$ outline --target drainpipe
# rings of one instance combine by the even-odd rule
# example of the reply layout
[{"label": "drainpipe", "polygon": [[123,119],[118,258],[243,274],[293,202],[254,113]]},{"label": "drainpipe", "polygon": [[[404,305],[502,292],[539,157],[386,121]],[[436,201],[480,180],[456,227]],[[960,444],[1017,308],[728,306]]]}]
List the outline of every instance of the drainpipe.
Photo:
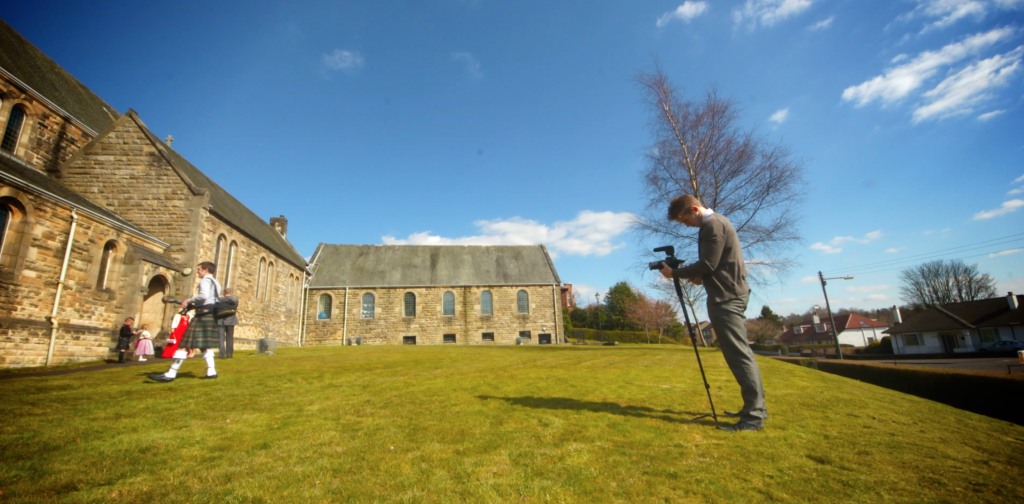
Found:
[{"label": "drainpipe", "polygon": [[346,343],[347,335],[347,309],[349,289],[347,286],[345,289],[345,293],[343,317],[343,347]]},{"label": "drainpipe", "polygon": [[[553,306],[553,325],[554,339],[553,344],[559,344],[558,336],[558,332],[559,326],[557,318],[558,310],[558,305],[560,301],[560,297],[557,291],[557,284],[552,284]],[[564,313],[563,316],[564,319]]]},{"label": "drainpipe", "polygon": [[52,311],[50,316],[51,332],[46,361],[46,365],[52,364],[55,341],[58,329],[57,315],[66,275],[68,265],[71,252],[78,219],[76,209],[72,208],[71,217],[72,221],[69,233],[69,237],[57,286],[56,295]]},{"label": "drainpipe", "polygon": [[302,294],[306,279],[306,274],[303,269],[302,284],[301,282],[299,292],[300,300],[298,309],[297,338],[298,342],[301,347],[302,321],[302,311],[304,303],[304,298]]}]

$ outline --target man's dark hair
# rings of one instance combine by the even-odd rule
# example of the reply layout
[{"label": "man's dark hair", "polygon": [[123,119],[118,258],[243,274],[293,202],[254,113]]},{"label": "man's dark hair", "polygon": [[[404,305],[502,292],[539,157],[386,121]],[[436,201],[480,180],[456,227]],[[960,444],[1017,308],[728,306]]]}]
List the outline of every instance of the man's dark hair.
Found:
[{"label": "man's dark hair", "polygon": [[213,262],[206,261],[199,263],[199,267],[207,270],[211,275],[215,275],[217,267]]},{"label": "man's dark hair", "polygon": [[696,197],[686,194],[675,197],[671,200],[668,211],[668,220],[676,220],[679,216],[692,211],[693,206],[703,207],[703,205]]}]

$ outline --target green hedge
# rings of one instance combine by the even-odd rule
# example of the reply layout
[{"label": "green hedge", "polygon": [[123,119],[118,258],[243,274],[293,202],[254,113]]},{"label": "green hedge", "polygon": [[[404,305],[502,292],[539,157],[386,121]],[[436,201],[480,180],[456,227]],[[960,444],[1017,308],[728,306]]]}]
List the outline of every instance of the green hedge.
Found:
[{"label": "green hedge", "polygon": [[[609,330],[601,331],[593,329],[585,329],[574,328],[568,334],[570,342],[576,342],[582,334],[583,340],[596,341],[602,341],[603,334],[603,341],[609,342],[630,343],[647,343],[647,334],[642,331],[611,331]],[[669,344],[678,344],[679,342],[666,335],[662,335],[662,343]],[[652,344],[658,343],[657,332],[652,332],[650,339]]]},{"label": "green hedge", "polygon": [[1020,398],[1024,397],[1024,373],[1007,374],[1002,372],[931,368],[926,367],[827,360],[784,358],[785,361],[814,368],[833,374],[862,381],[946,404],[954,407],[1019,424],[1024,426],[1024,408],[1020,408]]}]

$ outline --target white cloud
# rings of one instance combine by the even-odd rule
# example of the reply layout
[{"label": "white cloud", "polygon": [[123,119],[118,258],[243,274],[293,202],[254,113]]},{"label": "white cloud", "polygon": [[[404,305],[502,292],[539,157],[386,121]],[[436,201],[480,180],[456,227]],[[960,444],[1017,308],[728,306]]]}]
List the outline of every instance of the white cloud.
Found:
[{"label": "white cloud", "polygon": [[996,110],[981,114],[976,118],[980,121],[987,121],[993,118],[1006,112],[1006,110]]},{"label": "white cloud", "polygon": [[917,123],[924,120],[941,118],[972,113],[975,106],[994,97],[990,90],[1005,86],[1013,75],[1019,69],[1022,55],[1024,55],[1024,45],[1002,55],[997,55],[968,66],[959,72],[945,79],[937,86],[923,95],[932,102],[916,109],[913,114],[913,122]]},{"label": "white cloud", "polygon": [[997,257],[1009,255],[1017,253],[1024,251],[1024,249],[1020,248],[1011,249],[1005,250],[998,252],[989,254],[988,257],[992,258]]},{"label": "white cloud", "polygon": [[883,294],[873,294],[865,297],[866,300],[873,301],[885,301],[889,299],[889,297]]},{"label": "white cloud", "polygon": [[573,283],[572,287],[574,295],[578,295],[585,303],[589,304],[596,301],[594,294],[602,293],[602,298],[607,289],[604,289],[586,284],[578,283]]},{"label": "white cloud", "polygon": [[772,114],[769,120],[777,124],[781,124],[786,121],[789,112],[788,108],[784,108],[779,110]]},{"label": "white cloud", "polygon": [[948,233],[952,231],[952,229],[950,228],[945,228],[940,231],[943,233]]},{"label": "white cloud", "polygon": [[687,0],[673,11],[666,12],[656,20],[656,26],[660,28],[665,26],[674,19],[677,19],[687,23],[706,12],[708,5],[706,1],[691,1]]},{"label": "white cloud", "polygon": [[918,10],[925,16],[939,19],[925,26],[921,33],[929,30],[945,28],[964,18],[971,16],[978,20],[982,19],[987,11],[986,1],[976,0],[918,0],[919,4]]},{"label": "white cloud", "polygon": [[480,220],[473,223],[482,233],[475,236],[449,238],[433,235],[429,231],[414,233],[403,239],[387,236],[382,237],[383,243],[391,245],[527,245],[546,244],[553,258],[561,254],[587,256],[591,255],[604,256],[619,248],[624,247],[625,243],[613,243],[614,239],[628,230],[635,217],[632,213],[623,213],[582,211],[572,221],[556,222],[550,226],[533,221],[519,218],[487,220]]},{"label": "white cloud", "polygon": [[809,8],[815,0],[747,0],[743,7],[733,10],[733,18],[736,26],[747,25],[749,29],[754,29],[759,25],[769,27],[788,18],[801,13]]},{"label": "white cloud", "polygon": [[907,247],[894,247],[885,250],[885,253],[898,253],[902,251],[907,249]]},{"label": "white cloud", "polygon": [[922,86],[926,80],[932,77],[942,68],[958,62],[968,57],[973,56],[998,43],[1006,41],[1016,35],[1017,29],[1009,27],[1003,27],[970,36],[959,42],[949,44],[937,51],[924,51],[906,63],[886,69],[884,73],[858,85],[849,87],[842,92],[843,100],[856,102],[858,108],[879,99],[885,105],[899,101]]},{"label": "white cloud", "polygon": [[1010,9],[1024,7],[1024,0],[995,0],[995,3],[1001,7],[1006,9]]},{"label": "white cloud", "polygon": [[838,236],[832,239],[829,243],[835,246],[841,246],[849,242],[855,242],[857,243],[866,244],[878,239],[882,236],[882,233],[879,229],[865,234],[864,238],[859,239],[849,236],[842,237]]},{"label": "white cloud", "polygon": [[483,77],[481,65],[471,53],[465,52],[453,52],[451,55],[452,60],[458,62],[465,64],[465,70],[469,76],[475,79],[479,79]]},{"label": "white cloud", "polygon": [[357,51],[353,51],[340,49],[336,49],[332,54],[324,54],[322,59],[323,63],[323,67],[327,70],[340,70],[348,73],[352,73],[364,66],[364,60],[362,55]]},{"label": "white cloud", "polygon": [[808,277],[803,277],[799,282],[799,283],[806,284],[817,283],[821,280],[816,276],[806,276]]},{"label": "white cloud", "polygon": [[881,285],[867,286],[847,287],[845,290],[852,293],[866,293],[883,291],[887,291],[892,289],[892,285],[886,285]]},{"label": "white cloud", "polygon": [[1024,193],[1024,188],[1018,188],[1010,190],[1007,194],[1008,195],[1014,195]]},{"label": "white cloud", "polygon": [[1016,178],[1013,182],[1013,183],[1017,183],[1024,182],[1024,175],[1019,176],[1021,177]]},{"label": "white cloud", "polygon": [[808,27],[807,29],[813,31],[817,31],[827,29],[829,28],[834,20],[834,16],[831,16],[828,18],[820,21]]},{"label": "white cloud", "polygon": [[974,215],[974,220],[983,220],[1000,216],[1014,211],[1023,206],[1024,206],[1024,200],[1018,199],[1010,200],[1003,203],[1000,208],[993,210],[979,212]]},{"label": "white cloud", "polygon": [[811,249],[816,250],[820,250],[827,254],[833,254],[842,252],[842,248],[836,248],[825,244],[820,242],[818,242],[810,246]]}]

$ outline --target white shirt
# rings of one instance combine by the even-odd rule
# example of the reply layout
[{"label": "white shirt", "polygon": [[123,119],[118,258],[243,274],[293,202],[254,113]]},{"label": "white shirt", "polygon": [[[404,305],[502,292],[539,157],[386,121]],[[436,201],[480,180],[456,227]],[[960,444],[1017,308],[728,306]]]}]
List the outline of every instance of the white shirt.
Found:
[{"label": "white shirt", "polygon": [[200,282],[198,295],[188,300],[190,303],[200,305],[207,305],[216,303],[216,295],[223,292],[219,283],[213,275],[206,275]]}]

